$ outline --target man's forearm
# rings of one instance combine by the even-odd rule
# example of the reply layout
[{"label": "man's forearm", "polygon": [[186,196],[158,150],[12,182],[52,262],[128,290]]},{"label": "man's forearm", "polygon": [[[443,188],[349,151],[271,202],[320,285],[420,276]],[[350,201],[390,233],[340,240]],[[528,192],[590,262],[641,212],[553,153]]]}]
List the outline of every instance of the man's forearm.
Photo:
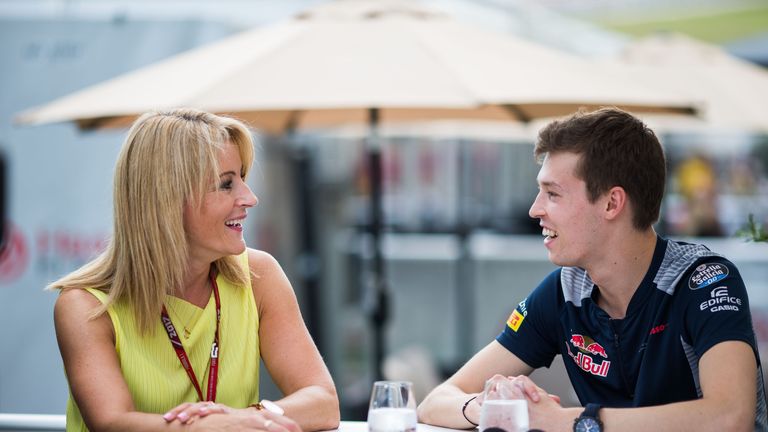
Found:
[{"label": "man's forearm", "polygon": [[[632,408],[603,408],[598,412],[605,432],[645,432],[651,430],[661,432],[681,432],[732,431],[754,431],[754,412],[748,413],[742,410],[722,406],[713,406],[712,401],[696,400],[650,407]],[[581,414],[582,408],[547,408],[529,400],[530,427],[551,432],[569,432],[573,430],[573,421]]]},{"label": "man's forearm", "polygon": [[454,386],[449,384],[443,384],[431,392],[418,407],[418,417],[420,422],[438,426],[459,429],[466,429],[474,427],[478,423],[480,411],[479,405],[474,399],[467,405],[465,410],[463,410],[465,403],[477,395],[466,393]]},{"label": "man's forearm", "polygon": [[654,430],[661,432],[670,431],[680,432],[689,431],[694,432],[721,431],[726,430],[730,432],[753,431],[755,427],[755,411],[745,412],[737,408],[731,408],[724,404],[713,403],[702,399],[692,401],[682,402],[652,407],[624,409],[601,409],[601,417],[604,423],[604,429],[608,432],[621,430],[629,432]]}]

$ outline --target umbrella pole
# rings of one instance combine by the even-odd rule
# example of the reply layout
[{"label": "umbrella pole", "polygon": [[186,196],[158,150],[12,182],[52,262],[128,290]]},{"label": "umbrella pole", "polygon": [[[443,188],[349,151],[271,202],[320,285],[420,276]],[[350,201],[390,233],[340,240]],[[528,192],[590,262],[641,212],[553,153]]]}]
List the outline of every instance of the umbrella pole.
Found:
[{"label": "umbrella pole", "polygon": [[456,313],[463,320],[457,320],[457,343],[458,353],[456,365],[456,371],[470,358],[474,350],[473,343],[475,323],[475,306],[474,265],[469,241],[473,223],[470,219],[468,201],[471,191],[472,168],[470,162],[471,154],[464,140],[458,140],[458,173],[457,177],[458,183],[458,207],[456,232],[458,243],[458,253],[456,263]]},{"label": "umbrella pole", "polygon": [[321,354],[325,354],[325,341],[323,337],[321,304],[320,259],[318,254],[316,236],[317,228],[314,196],[312,192],[312,186],[315,182],[311,151],[307,142],[298,142],[295,135],[300,116],[300,112],[293,112],[284,128],[284,136],[291,149],[290,160],[293,170],[296,213],[296,222],[299,228],[298,253],[296,260],[296,267],[303,295],[306,299],[306,322],[308,330]]},{"label": "umbrella pole", "polygon": [[321,354],[326,354],[326,349],[321,320],[322,312],[321,307],[320,260],[317,249],[317,238],[316,204],[313,198],[314,172],[311,151],[306,143],[299,143],[292,153],[292,158],[294,173],[294,196],[296,196],[297,224],[299,228],[299,250],[297,260],[297,268],[303,295],[306,299],[306,319],[308,330]]},{"label": "umbrella pole", "polygon": [[370,188],[370,215],[369,232],[371,240],[372,254],[372,271],[369,278],[368,295],[369,303],[368,312],[372,327],[373,335],[373,373],[375,381],[383,379],[382,367],[386,349],[384,332],[389,315],[389,303],[381,241],[383,226],[381,144],[378,136],[379,108],[370,108],[369,113],[369,121],[370,133],[367,145]]}]

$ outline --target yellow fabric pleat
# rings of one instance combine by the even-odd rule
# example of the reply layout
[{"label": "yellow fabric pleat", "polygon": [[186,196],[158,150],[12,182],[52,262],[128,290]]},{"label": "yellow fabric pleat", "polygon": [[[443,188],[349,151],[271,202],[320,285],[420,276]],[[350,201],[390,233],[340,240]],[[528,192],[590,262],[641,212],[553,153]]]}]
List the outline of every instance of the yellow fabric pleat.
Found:
[{"label": "yellow fabric pleat", "polygon": [[[130,306],[122,301],[110,306],[108,312],[116,334],[116,349],[123,376],[127,383],[136,411],[161,414],[184,402],[197,402],[197,393],[176,354],[158,316],[156,328],[152,334],[140,335]],[[219,275],[217,280],[221,301],[221,313],[218,384],[216,401],[235,408],[242,408],[259,401],[259,362],[260,356],[258,335],[259,317],[251,287],[235,286]],[[215,331],[215,302],[212,294],[208,303],[203,310],[178,298],[167,296],[166,305],[170,304],[169,315],[180,336],[205,398],[210,360],[210,353]],[[87,431],[78,408],[71,395],[67,404],[67,431]],[[106,299],[106,293],[93,289],[87,289],[103,303]],[[247,269],[247,252],[240,257]],[[183,334],[185,325],[191,331],[187,339]]]}]

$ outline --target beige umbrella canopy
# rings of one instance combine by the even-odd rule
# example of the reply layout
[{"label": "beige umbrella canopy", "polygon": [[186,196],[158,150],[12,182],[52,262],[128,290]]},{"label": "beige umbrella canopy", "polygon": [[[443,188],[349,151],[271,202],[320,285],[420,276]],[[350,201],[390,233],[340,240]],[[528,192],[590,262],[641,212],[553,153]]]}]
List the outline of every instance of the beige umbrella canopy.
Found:
[{"label": "beige umbrella canopy", "polygon": [[[441,14],[400,1],[341,0],[310,10],[284,23],[248,31],[94,86],[22,113],[17,120],[30,124],[75,121],[83,128],[126,126],[140,113],[155,109],[188,106],[212,112],[232,114],[265,131],[270,132],[353,123],[369,124],[374,138],[378,122],[444,119],[528,120],[569,114],[581,107],[616,105],[635,112],[693,112],[689,101],[670,92],[655,91],[624,78],[622,73],[609,73],[588,61],[508,36],[465,25]],[[374,325],[374,361],[379,374],[383,351],[383,329],[387,316],[387,295],[380,244],[381,224],[381,195],[380,150],[373,139],[369,147],[372,259],[370,318]]]},{"label": "beige umbrella canopy", "polygon": [[647,120],[658,127],[668,130],[695,130],[710,129],[759,132],[768,133],[768,72],[757,66],[730,55],[720,48],[680,34],[663,33],[640,39],[628,45],[620,57],[607,67],[609,71],[616,67],[626,71],[628,64],[638,82],[663,90],[674,92],[704,102],[699,118],[688,117],[680,119],[668,116],[647,116]]},{"label": "beige umbrella canopy", "polygon": [[672,93],[658,91],[625,79],[620,72],[607,73],[588,61],[522,40],[462,24],[442,14],[397,1],[366,1],[342,0],[318,7],[280,24],[248,31],[88,88],[20,114],[18,122],[34,124],[75,120],[83,128],[127,125],[142,111],[187,105],[214,112],[235,114],[266,131],[279,132],[290,126],[309,127],[367,120],[367,108],[379,108],[381,121],[461,118],[508,119],[526,120],[567,114],[583,106],[617,105],[636,112],[653,111],[690,112],[691,102]]}]

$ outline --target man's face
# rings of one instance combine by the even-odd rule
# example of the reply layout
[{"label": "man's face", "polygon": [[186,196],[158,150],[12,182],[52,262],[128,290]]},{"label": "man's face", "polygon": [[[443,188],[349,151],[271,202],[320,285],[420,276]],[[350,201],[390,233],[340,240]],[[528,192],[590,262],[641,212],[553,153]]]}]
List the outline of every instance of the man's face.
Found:
[{"label": "man's face", "polygon": [[539,191],[529,211],[530,217],[539,219],[549,260],[558,266],[571,266],[587,268],[591,256],[597,255],[600,245],[600,229],[602,222],[603,199],[599,199],[594,203],[589,202],[585,182],[576,176],[575,172],[580,156],[569,152],[547,154],[537,177]]}]

